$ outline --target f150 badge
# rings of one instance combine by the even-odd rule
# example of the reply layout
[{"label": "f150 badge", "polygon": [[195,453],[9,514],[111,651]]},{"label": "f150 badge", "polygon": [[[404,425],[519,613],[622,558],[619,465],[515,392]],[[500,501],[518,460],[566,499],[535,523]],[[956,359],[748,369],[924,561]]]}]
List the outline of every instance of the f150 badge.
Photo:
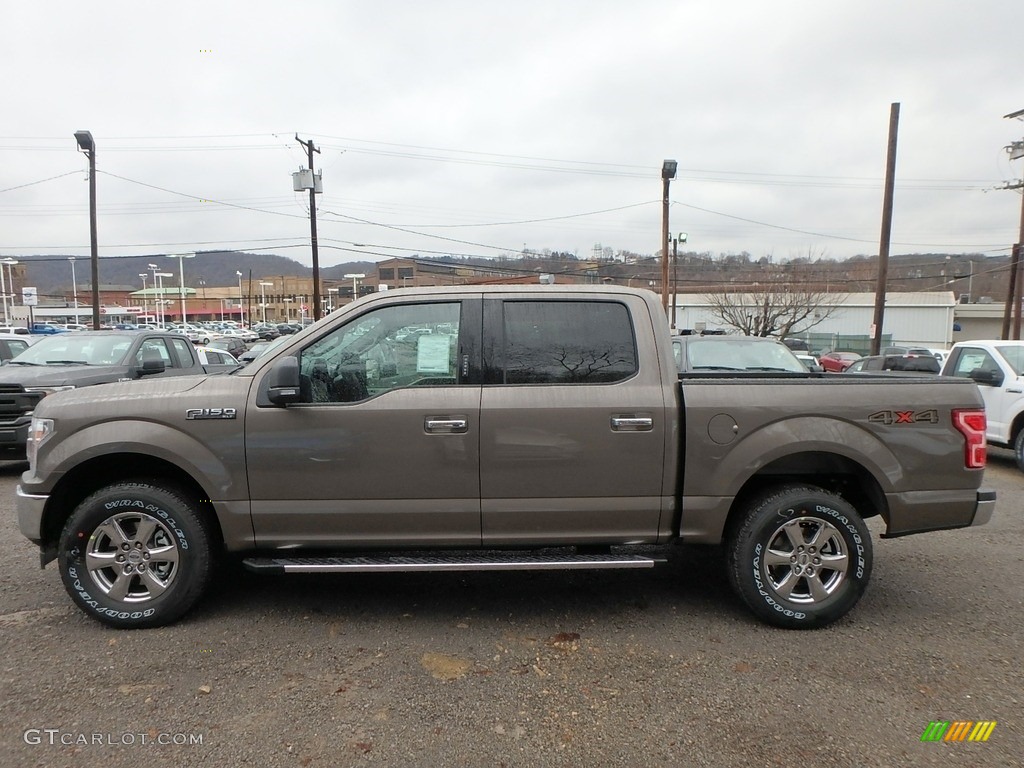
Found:
[{"label": "f150 badge", "polygon": [[186,410],[186,420],[230,419],[235,419],[237,412],[235,408],[194,408]]}]

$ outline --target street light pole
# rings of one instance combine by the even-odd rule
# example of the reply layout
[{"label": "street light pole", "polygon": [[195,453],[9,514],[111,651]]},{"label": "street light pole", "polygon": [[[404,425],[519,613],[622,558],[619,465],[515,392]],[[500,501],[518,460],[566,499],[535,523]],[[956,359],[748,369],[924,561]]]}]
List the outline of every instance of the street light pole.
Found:
[{"label": "street light pole", "polygon": [[265,325],[266,321],[266,298],[265,289],[267,286],[271,286],[275,285],[271,282],[265,282],[261,281],[259,284],[261,288],[261,299],[262,317],[262,321]]},{"label": "street light pole", "polygon": [[669,260],[668,251],[669,229],[669,191],[670,181],[675,178],[677,170],[677,161],[667,159],[663,161],[662,172],[663,187],[662,234],[662,300],[663,308],[667,314],[669,290]]},{"label": "street light pole", "polygon": [[159,294],[161,298],[159,300],[159,309],[160,323],[163,328],[166,322],[166,312],[164,308],[164,300],[163,302],[164,291],[162,283],[162,279],[165,277],[169,277],[173,278],[173,273],[156,272],[155,276],[159,281]]},{"label": "street light pole", "polygon": [[244,299],[242,287],[242,271],[236,271],[236,276],[238,277],[239,297],[240,319],[240,323],[243,327],[245,326],[244,305]]},{"label": "street light pole", "polygon": [[79,148],[87,155],[89,162],[90,229],[92,300],[93,330],[100,330],[99,280],[96,199],[96,145],[90,131],[76,131],[74,135]]},{"label": "street light pole", "polygon": [[[159,301],[162,296],[158,293],[154,303],[154,313],[156,316],[156,320],[157,324],[163,326],[160,317],[160,309]],[[153,286],[155,290],[157,287],[157,278],[156,276],[158,268],[157,264],[148,264],[148,269],[152,272]]]},{"label": "street light pole", "polygon": [[75,323],[79,323],[78,314],[77,283],[75,272],[75,257],[68,257],[71,267],[73,283],[73,298],[75,313]]},{"label": "street light pole", "polygon": [[[0,294],[2,294],[4,321],[4,326],[9,326],[10,322],[8,313],[7,292],[6,282],[2,265],[0,265]],[[12,306],[13,304],[13,285],[12,287]]]},{"label": "street light pole", "polygon": [[[139,277],[142,279],[143,291],[143,314],[148,318],[148,309],[146,290],[146,282],[148,277],[148,273],[139,273]],[[148,319],[147,320],[148,325]]]},{"label": "street light pole", "polygon": [[187,324],[184,278],[183,260],[187,258],[195,258],[195,253],[190,254],[169,254],[168,258],[177,258],[179,261],[179,277],[180,299],[182,318],[182,324]]},{"label": "street light pole", "polygon": [[366,278],[364,273],[350,273],[344,275],[344,279],[352,279],[353,283],[353,289],[352,300],[355,301],[358,297],[358,280]]}]

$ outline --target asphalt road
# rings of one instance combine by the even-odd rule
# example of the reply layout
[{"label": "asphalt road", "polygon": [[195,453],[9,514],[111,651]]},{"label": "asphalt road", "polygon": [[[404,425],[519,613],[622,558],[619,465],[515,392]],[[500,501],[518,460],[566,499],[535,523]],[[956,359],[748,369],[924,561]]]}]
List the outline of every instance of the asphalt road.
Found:
[{"label": "asphalt road", "polygon": [[[989,526],[885,541],[876,540],[873,585],[853,613],[834,627],[812,632],[780,631],[755,623],[729,591],[716,550],[673,549],[668,565],[650,571],[256,577],[228,567],[213,594],[175,627],[125,632],[103,628],[72,607],[53,565],[40,571],[36,552],[17,532],[12,496],[22,465],[0,463],[0,503],[6,536],[0,538],[0,707],[0,766],[350,766],[1021,766],[1024,752],[1024,610],[1024,480],[1007,453],[995,451],[986,480],[1001,496]],[[987,743],[920,741],[930,721],[997,721]]]}]

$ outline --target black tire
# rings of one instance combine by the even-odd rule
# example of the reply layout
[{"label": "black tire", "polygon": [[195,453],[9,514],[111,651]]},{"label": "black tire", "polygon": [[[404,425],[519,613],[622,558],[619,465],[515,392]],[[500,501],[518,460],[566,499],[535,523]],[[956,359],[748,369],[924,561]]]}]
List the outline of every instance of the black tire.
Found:
[{"label": "black tire", "polygon": [[1024,428],[1018,433],[1014,443],[1014,452],[1017,466],[1020,471],[1024,472]]},{"label": "black tire", "polygon": [[872,565],[871,534],[854,508],[842,498],[818,488],[806,486],[783,486],[752,499],[726,545],[729,578],[734,590],[758,618],[775,626],[793,629],[822,628],[847,614],[859,600],[869,582]]},{"label": "black tire", "polygon": [[212,574],[213,560],[209,527],[185,494],[173,489],[135,482],[127,482],[109,486],[89,496],[76,509],[63,529],[59,543],[58,564],[65,587],[76,604],[94,619],[115,628],[138,628],[162,626],[174,622],[189,610],[203,594]]}]

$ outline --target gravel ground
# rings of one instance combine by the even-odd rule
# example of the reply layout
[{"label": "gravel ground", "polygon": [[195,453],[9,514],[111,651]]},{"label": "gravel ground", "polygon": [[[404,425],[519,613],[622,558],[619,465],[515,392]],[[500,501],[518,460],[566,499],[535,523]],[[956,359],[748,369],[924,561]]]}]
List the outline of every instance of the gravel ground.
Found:
[{"label": "gravel ground", "polygon": [[[779,631],[756,623],[729,592],[719,551],[682,547],[671,549],[669,563],[652,571],[395,574],[332,576],[254,576],[230,565],[201,607],[172,628],[135,631],[107,630],[73,608],[52,565],[40,571],[36,552],[17,532],[12,496],[22,465],[0,463],[0,503],[8,535],[0,541],[0,635],[3,639],[0,766],[432,766],[1021,766],[1024,749],[1024,676],[1021,672],[1024,480],[1007,452],[994,451],[986,481],[1001,494],[995,518],[987,527],[881,541],[876,538],[873,584],[853,614],[831,628],[809,632]],[[998,724],[987,743],[923,743],[920,735],[933,720],[996,720]]]}]

